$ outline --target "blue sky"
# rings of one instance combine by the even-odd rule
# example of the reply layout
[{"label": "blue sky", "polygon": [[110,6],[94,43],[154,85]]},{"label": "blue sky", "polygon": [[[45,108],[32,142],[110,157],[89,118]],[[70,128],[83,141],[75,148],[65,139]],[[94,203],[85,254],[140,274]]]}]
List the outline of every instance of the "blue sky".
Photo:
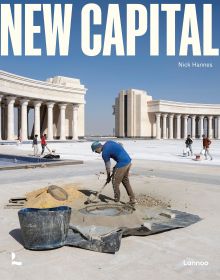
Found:
[{"label": "blue sky", "polygon": [[[164,14],[160,13],[160,57],[149,57],[149,32],[141,38],[137,38],[137,53],[135,57],[116,57],[113,46],[113,55],[110,57],[104,57],[100,55],[93,57],[86,56],[82,53],[80,41],[81,31],[80,25],[81,7],[91,1],[71,1],[67,0],[59,2],[66,3],[73,3],[74,7],[73,13],[69,57],[63,57],[58,56],[52,57],[46,57],[44,50],[41,57],[15,57],[12,53],[7,57],[0,57],[0,69],[20,75],[42,80],[52,76],[59,75],[80,78],[81,82],[88,88],[86,99],[86,133],[105,134],[111,134],[114,126],[114,118],[112,115],[112,107],[115,98],[121,89],[125,89],[134,88],[146,90],[155,99],[161,99],[190,102],[213,103],[220,103],[220,95],[219,91],[220,87],[220,64],[219,57],[192,57],[191,50],[187,57],[168,57],[165,55],[166,29],[165,27],[166,19]],[[104,34],[105,26],[107,5],[111,3],[120,3],[121,19],[124,33],[123,34],[124,40],[126,37],[125,29],[126,25],[126,4],[131,3],[138,3],[145,4],[148,9],[150,3],[179,3],[184,4],[197,3],[201,43],[202,41],[202,3],[213,3],[213,46],[220,48],[220,31],[219,27],[220,9],[220,3],[216,4],[217,1],[195,1],[190,0],[186,1],[134,1],[100,1],[94,0],[93,3],[97,3],[102,8],[103,16],[103,26],[96,27],[95,31]],[[213,63],[214,67],[211,69],[182,69],[178,68],[178,61],[185,62],[198,62]],[[178,54],[178,52],[183,16],[183,12],[179,12],[176,18],[176,49]],[[45,49],[45,42],[43,34],[36,35],[35,46]],[[58,1],[48,1],[37,0],[33,1],[4,1],[4,3],[59,3]],[[35,17],[35,22],[43,27],[42,21],[43,21],[41,13]]]}]

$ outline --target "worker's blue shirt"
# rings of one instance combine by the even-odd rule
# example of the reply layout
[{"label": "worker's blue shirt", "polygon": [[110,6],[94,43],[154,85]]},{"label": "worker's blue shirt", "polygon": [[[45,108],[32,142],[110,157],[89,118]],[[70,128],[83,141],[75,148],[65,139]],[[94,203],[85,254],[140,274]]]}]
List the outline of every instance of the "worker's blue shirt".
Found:
[{"label": "worker's blue shirt", "polygon": [[117,163],[115,167],[118,168],[124,167],[124,166],[128,165],[131,161],[131,159],[128,154],[124,149],[122,145],[117,143],[113,141],[107,141],[103,146],[102,153],[102,157],[105,163],[111,160],[110,159],[110,158],[114,159]]}]

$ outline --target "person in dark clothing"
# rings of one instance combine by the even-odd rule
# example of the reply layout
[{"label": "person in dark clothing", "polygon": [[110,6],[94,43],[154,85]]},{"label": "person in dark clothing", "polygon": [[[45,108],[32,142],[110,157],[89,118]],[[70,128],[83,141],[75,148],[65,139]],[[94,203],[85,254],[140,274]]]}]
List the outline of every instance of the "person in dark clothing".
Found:
[{"label": "person in dark clothing", "polygon": [[36,134],[33,139],[32,146],[33,149],[34,147],[34,156],[37,156],[38,154],[38,138],[37,140],[38,136],[37,134]]},{"label": "person in dark clothing", "polygon": [[[131,166],[131,159],[130,157],[121,144],[117,143],[113,141],[107,141],[103,146],[100,142],[96,141],[96,142],[92,143],[91,147],[92,151],[98,153],[102,153],[102,157],[105,163],[106,170],[107,174],[107,180],[108,184],[112,179],[112,182],[114,193],[114,198],[115,202],[119,202],[120,200],[120,192],[119,187],[121,182],[123,184],[130,199],[130,204],[134,204],[137,202],[129,181],[129,173]],[[116,163],[115,167],[114,165],[112,178],[111,180],[111,164],[110,159],[112,159],[117,162]]]},{"label": "person in dark clothing", "polygon": [[55,152],[55,150],[52,150],[51,153],[48,154],[43,157],[43,158],[52,159],[60,159],[60,155],[57,155]]},{"label": "person in dark clothing", "polygon": [[207,156],[211,157],[210,158],[211,161],[213,158],[209,151],[210,143],[211,145],[211,140],[207,137],[205,135],[201,136],[203,137],[203,148],[205,151],[205,157],[206,161],[208,158]]},{"label": "person in dark clothing", "polygon": [[185,142],[187,150],[188,157],[190,154],[191,151],[191,157],[193,154],[192,147],[193,141],[194,140],[192,140],[190,135],[188,135],[186,141]]}]

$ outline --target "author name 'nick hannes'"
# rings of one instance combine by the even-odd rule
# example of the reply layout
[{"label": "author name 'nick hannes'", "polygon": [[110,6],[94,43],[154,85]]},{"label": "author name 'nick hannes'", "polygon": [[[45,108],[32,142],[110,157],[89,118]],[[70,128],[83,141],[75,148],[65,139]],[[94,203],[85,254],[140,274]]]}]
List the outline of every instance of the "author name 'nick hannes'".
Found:
[{"label": "author name 'nick hannes'", "polygon": [[178,68],[213,68],[214,66],[215,65],[211,62],[193,62],[187,61],[189,62],[178,62]]}]

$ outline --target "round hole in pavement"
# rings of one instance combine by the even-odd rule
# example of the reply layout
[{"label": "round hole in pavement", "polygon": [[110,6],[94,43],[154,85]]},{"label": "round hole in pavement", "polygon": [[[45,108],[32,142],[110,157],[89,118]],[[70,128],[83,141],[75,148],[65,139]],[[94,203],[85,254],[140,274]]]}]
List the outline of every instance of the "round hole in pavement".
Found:
[{"label": "round hole in pavement", "polygon": [[87,207],[80,210],[79,211],[84,214],[88,215],[103,216],[113,216],[126,215],[131,214],[134,210],[131,206],[127,205],[123,205],[111,204],[105,205],[101,204],[103,205],[99,205],[87,206]]}]

